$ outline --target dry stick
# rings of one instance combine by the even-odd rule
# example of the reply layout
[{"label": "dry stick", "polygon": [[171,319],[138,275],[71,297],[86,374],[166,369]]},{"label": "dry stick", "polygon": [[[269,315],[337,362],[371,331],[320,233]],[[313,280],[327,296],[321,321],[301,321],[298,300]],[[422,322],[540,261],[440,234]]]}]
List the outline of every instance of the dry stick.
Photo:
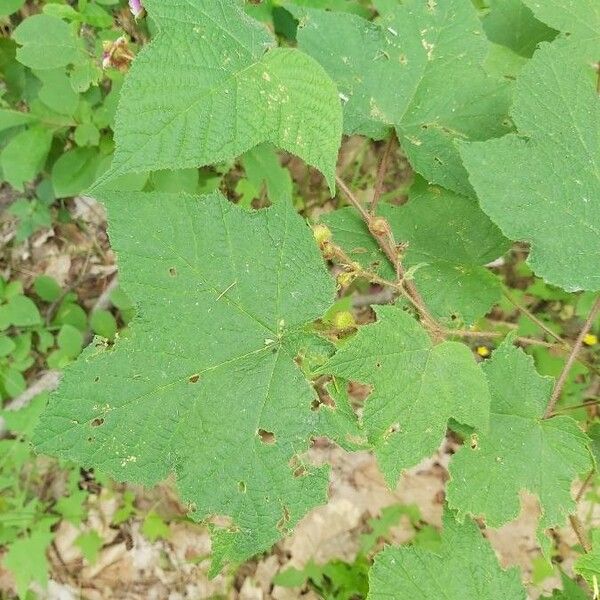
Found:
[{"label": "dry stick", "polygon": [[379,234],[374,230],[373,223],[378,219],[372,217],[358,200],[340,177],[336,175],[336,182],[347,198],[350,203],[358,212],[381,249],[390,261],[395,267],[398,279],[399,286],[398,288],[402,295],[414,305],[424,322],[434,334],[438,337],[442,329],[428,311],[420,294],[412,282],[404,278],[405,272],[398,255],[395,247],[391,244],[388,236],[384,234]]},{"label": "dry stick", "polygon": [[572,346],[568,342],[564,340],[530,311],[525,307],[519,304],[515,298],[504,289],[504,296],[521,312],[546,333],[556,340],[561,344],[572,350]]},{"label": "dry stick", "polygon": [[[568,351],[571,351],[573,347],[570,342],[562,338],[551,329],[530,311],[525,307],[519,304],[517,300],[506,290],[504,290],[503,294],[514,306],[547,334],[553,338]],[[591,371],[597,374],[600,374],[598,368],[578,356],[577,361],[584,365]]]},{"label": "dry stick", "polygon": [[[462,330],[446,329],[442,332],[447,336],[451,336],[487,339],[495,339],[505,337],[506,334],[499,332],[490,332],[478,331]],[[547,342],[533,338],[525,337],[515,337],[515,341],[524,345],[536,345],[548,348],[555,348],[560,345]]]},{"label": "dry stick", "polygon": [[553,416],[559,415],[563,412],[567,412],[575,410],[585,409],[591,407],[598,406],[600,403],[600,399],[595,400],[591,400],[577,405],[573,405],[558,409],[556,409],[552,415]]},{"label": "dry stick", "polygon": [[577,358],[577,355],[583,347],[584,339],[591,328],[595,319],[600,312],[600,295],[596,301],[571,351],[569,355],[562,371],[556,383],[551,397],[545,412],[544,418],[548,418],[552,416],[564,387],[572,367]]},{"label": "dry stick", "polygon": [[396,138],[395,134],[393,131],[386,145],[383,156],[378,169],[373,196],[369,212],[373,216],[375,216],[378,203],[383,193],[384,181],[388,166],[389,159],[395,146]]}]

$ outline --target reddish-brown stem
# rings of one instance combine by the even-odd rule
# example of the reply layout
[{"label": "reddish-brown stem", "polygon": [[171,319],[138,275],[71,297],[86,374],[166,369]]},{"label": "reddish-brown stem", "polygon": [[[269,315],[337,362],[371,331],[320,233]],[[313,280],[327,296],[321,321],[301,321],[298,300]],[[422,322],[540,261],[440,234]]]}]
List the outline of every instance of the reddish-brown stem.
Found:
[{"label": "reddish-brown stem", "polygon": [[569,515],[569,521],[577,537],[579,542],[583,548],[584,552],[589,553],[592,548],[590,543],[585,532],[583,525],[581,521],[577,515]]},{"label": "reddish-brown stem", "polygon": [[569,355],[561,373],[555,384],[552,394],[543,418],[548,418],[552,416],[562,392],[572,367],[577,358],[577,356],[583,346],[585,337],[589,332],[596,318],[600,311],[600,297],[598,297],[595,302],[577,339]]},{"label": "reddish-brown stem", "polygon": [[570,349],[573,347],[569,343],[565,341],[557,334],[525,307],[519,304],[513,296],[505,290],[504,295],[514,306],[541,329],[550,336],[566,347]]},{"label": "reddish-brown stem", "polygon": [[389,160],[395,147],[396,137],[393,131],[386,145],[378,170],[376,178],[373,196],[369,212],[373,217],[376,213],[377,206],[383,192],[384,182],[385,176],[387,172]]},{"label": "reddish-brown stem", "polygon": [[382,219],[371,215],[339,176],[336,175],[336,182],[350,203],[357,211],[365,223],[370,233],[395,269],[400,291],[415,307],[419,313],[424,323],[432,332],[435,338],[439,338],[442,329],[429,312],[420,294],[412,281],[405,279],[405,272],[387,222],[381,223]]}]

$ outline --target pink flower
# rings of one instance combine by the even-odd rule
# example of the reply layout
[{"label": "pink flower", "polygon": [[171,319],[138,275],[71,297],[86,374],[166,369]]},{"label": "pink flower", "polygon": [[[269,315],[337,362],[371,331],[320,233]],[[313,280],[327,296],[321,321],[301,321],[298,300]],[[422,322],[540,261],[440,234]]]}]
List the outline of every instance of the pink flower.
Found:
[{"label": "pink flower", "polygon": [[142,2],[142,0],[129,0],[129,6],[132,13],[136,19],[140,17],[143,13],[144,12],[144,8]]}]

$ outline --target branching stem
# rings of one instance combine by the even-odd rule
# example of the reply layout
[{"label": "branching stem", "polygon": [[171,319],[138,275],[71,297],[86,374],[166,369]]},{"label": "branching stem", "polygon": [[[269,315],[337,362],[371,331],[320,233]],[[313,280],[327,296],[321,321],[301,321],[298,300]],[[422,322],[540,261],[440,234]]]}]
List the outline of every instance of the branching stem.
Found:
[{"label": "branching stem", "polygon": [[420,294],[412,281],[405,279],[405,272],[389,226],[385,220],[371,215],[339,176],[336,176],[336,182],[350,203],[357,211],[365,223],[370,233],[395,269],[400,293],[412,303],[419,313],[424,324],[432,333],[435,339],[440,339],[442,328],[430,314]]},{"label": "branching stem", "polygon": [[396,139],[395,133],[393,131],[385,147],[384,153],[378,169],[373,196],[369,212],[373,216],[375,216],[378,203],[383,193],[384,182],[385,176],[387,172],[389,160],[395,147]]},{"label": "branching stem", "polygon": [[590,330],[597,316],[600,312],[600,295],[596,300],[580,333],[569,355],[562,371],[554,387],[553,392],[545,412],[544,418],[548,418],[552,416],[562,392],[572,367],[577,358],[578,354],[582,348],[584,343],[584,339]]}]

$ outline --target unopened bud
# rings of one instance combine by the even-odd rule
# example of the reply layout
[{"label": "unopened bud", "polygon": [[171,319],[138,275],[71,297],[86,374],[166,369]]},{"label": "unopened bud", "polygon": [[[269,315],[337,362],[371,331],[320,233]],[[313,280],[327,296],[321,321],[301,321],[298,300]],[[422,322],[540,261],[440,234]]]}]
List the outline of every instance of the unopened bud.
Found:
[{"label": "unopened bud", "polygon": [[355,278],[355,274],[350,272],[341,272],[337,277],[337,284],[342,288],[348,287],[352,283]]},{"label": "unopened bud", "polygon": [[144,8],[141,0],[129,0],[129,7],[131,12],[136,19],[138,19],[144,12]]},{"label": "unopened bud", "polygon": [[349,329],[356,327],[356,323],[353,315],[348,311],[342,311],[335,314],[333,318],[333,323],[336,329],[340,330],[344,330]]},{"label": "unopened bud", "polygon": [[381,217],[376,217],[370,222],[369,227],[370,231],[376,236],[380,237],[382,236],[386,236],[390,234],[390,229],[387,220]]},{"label": "unopened bud", "polygon": [[313,227],[313,234],[316,241],[321,245],[332,240],[332,233],[330,229],[325,225],[321,224],[318,224]]}]

